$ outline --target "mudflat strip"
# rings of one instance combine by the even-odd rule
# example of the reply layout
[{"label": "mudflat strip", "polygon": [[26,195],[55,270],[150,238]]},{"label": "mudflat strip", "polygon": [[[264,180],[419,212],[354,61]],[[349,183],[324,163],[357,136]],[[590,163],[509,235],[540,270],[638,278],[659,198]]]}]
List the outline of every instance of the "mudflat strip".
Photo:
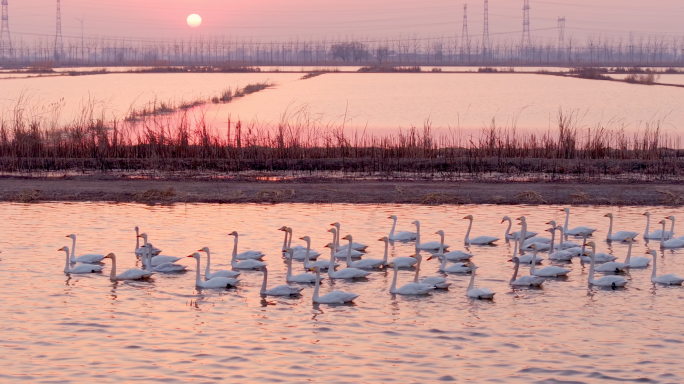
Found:
[{"label": "mudflat strip", "polygon": [[54,201],[133,202],[151,204],[196,203],[340,203],[363,204],[537,204],[560,205],[684,205],[684,186],[678,183],[628,182],[514,182],[370,181],[339,180],[260,181],[113,179],[87,177],[67,178],[0,178],[0,201],[31,203]]}]

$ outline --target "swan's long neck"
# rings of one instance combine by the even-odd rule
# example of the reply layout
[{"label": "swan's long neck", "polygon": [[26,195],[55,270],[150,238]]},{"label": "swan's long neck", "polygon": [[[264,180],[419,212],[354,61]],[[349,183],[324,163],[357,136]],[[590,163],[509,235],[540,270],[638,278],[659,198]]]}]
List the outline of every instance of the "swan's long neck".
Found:
[{"label": "swan's long neck", "polygon": [[197,266],[196,271],[196,285],[199,286],[201,282],[200,275],[200,256],[196,257]]},{"label": "swan's long neck", "polygon": [[624,263],[629,265],[631,260],[632,247],[633,241],[630,239],[628,247],[628,252],[627,256]]},{"label": "swan's long neck", "polygon": [[674,230],[675,220],[673,216],[672,220],[671,229],[669,236],[668,234],[668,238],[673,237],[674,237]]},{"label": "swan's long neck", "polygon": [[310,261],[310,240],[307,240],[306,243],[307,243],[307,247],[305,256],[304,263],[305,268],[308,268]]},{"label": "swan's long neck", "polygon": [[67,249],[65,249],[65,255],[66,253],[65,260],[65,265],[64,272],[66,273],[69,269],[69,265],[70,257],[69,250]]},{"label": "swan's long neck", "polygon": [[586,235],[583,234],[582,248],[581,253],[584,254],[586,247],[586,239],[587,239]]},{"label": "swan's long neck", "polygon": [[665,222],[663,219],[662,223],[661,240],[661,249],[663,246],[662,244],[665,240]]},{"label": "swan's long neck", "polygon": [[443,272],[446,267],[447,261],[447,259],[446,255],[442,255],[441,258],[441,262],[439,270]]},{"label": "swan's long neck", "polygon": [[560,234],[560,240],[559,244],[562,244],[563,242],[564,237],[565,233],[565,228],[562,226],[558,226],[557,229],[559,230]]},{"label": "swan's long neck", "polygon": [[416,265],[416,270],[414,278],[414,283],[418,283],[419,281],[419,275],[420,267],[422,260],[422,256],[418,254],[417,253],[416,257],[418,260],[417,264]]},{"label": "swan's long neck", "polygon": [[135,248],[136,250],[139,249],[139,232],[136,228],[136,248]]},{"label": "swan's long neck", "polygon": [[238,236],[235,236],[234,242],[233,253],[232,251],[231,265],[234,266],[235,266],[236,261],[237,257],[238,241]]},{"label": "swan's long neck", "polygon": [[649,234],[650,222],[650,214],[648,214],[646,215],[647,219],[647,222],[645,231],[645,235],[647,235]]},{"label": "swan's long neck", "polygon": [[607,237],[608,236],[610,238],[612,234],[613,222],[613,217],[611,216],[609,216],[610,222],[608,233]]},{"label": "swan's long neck", "polygon": [[293,232],[292,231],[288,231],[289,237],[288,243],[287,244],[287,248],[290,248],[291,246],[293,236]]},{"label": "swan's long neck", "polygon": [[504,240],[505,238],[508,242],[508,236],[511,232],[512,226],[512,220],[508,219],[508,227],[504,235]]},{"label": "swan's long neck", "polygon": [[512,278],[511,277],[510,283],[512,283],[517,280],[517,276],[519,268],[520,263],[518,262],[520,261],[515,261],[514,260],[515,266]]},{"label": "swan's long neck", "polygon": [[207,277],[210,273],[210,251],[208,248],[206,252],[207,256],[207,264],[205,268],[205,277]]},{"label": "swan's long neck", "polygon": [[466,233],[464,241],[466,244],[466,246],[469,242],[469,237],[471,230],[473,222],[473,221],[471,218],[469,221],[469,226]]},{"label": "swan's long neck", "polygon": [[264,266],[263,273],[263,280],[260,292],[262,294],[264,294],[266,290],[267,284],[267,277],[268,273],[266,268]]},{"label": "swan's long neck", "polygon": [[289,252],[289,256],[287,259],[287,273],[286,275],[288,279],[292,276],[292,264],[293,254],[291,250]]},{"label": "swan's long neck", "polygon": [[284,232],[285,234],[283,244],[282,251],[284,252],[287,248],[288,232],[286,229]]},{"label": "swan's long neck", "polygon": [[335,250],[335,245],[333,244],[332,248],[331,246],[331,251],[330,260],[328,268],[328,275],[332,274],[331,273],[331,271],[334,271],[334,261],[335,257],[334,256],[336,251]]},{"label": "swan's long neck", "polygon": [[565,226],[565,228],[569,228],[569,219],[570,213],[568,210],[566,213]]},{"label": "swan's long neck", "polygon": [[652,254],[653,261],[653,265],[651,278],[652,280],[656,278],[657,276],[657,256]]},{"label": "swan's long neck", "polygon": [[74,262],[75,255],[76,239],[74,236],[72,239],[71,257],[71,261]]},{"label": "swan's long neck", "polygon": [[530,275],[533,275],[536,269],[536,263],[537,253],[537,249],[535,248],[534,247],[532,256],[531,261]]},{"label": "swan's long neck", "polygon": [[514,258],[516,257],[517,253],[518,243],[519,245],[518,237],[515,237],[514,235],[514,240],[513,253],[511,257]]},{"label": "swan's long neck", "polygon": [[347,250],[346,263],[348,267],[351,267],[352,260],[351,258],[352,244],[352,240],[350,237],[349,242],[348,248]]},{"label": "swan's long neck", "polygon": [[590,266],[590,270],[588,278],[588,282],[592,284],[594,283],[595,262],[595,261],[595,253],[594,256],[589,258],[591,259]]},{"label": "swan's long neck", "polygon": [[142,258],[143,269],[147,270],[151,269],[151,263],[150,250],[148,247],[144,247],[143,251]]},{"label": "swan's long neck", "polygon": [[[554,252],[555,238],[555,234],[556,230],[555,228],[551,228],[550,232],[551,234],[551,236],[550,251],[548,252],[552,253]],[[562,236],[561,237],[562,239]],[[562,244],[562,241],[561,242]]]},{"label": "swan's long neck", "polygon": [[469,285],[467,288],[467,291],[469,291],[474,288],[474,284],[476,269],[472,269],[471,272],[471,277]]},{"label": "swan's long neck", "polygon": [[396,224],[397,222],[397,218],[394,218],[393,220],[393,224],[391,230],[389,234],[389,238],[392,238],[394,236]]},{"label": "swan's long neck", "polygon": [[416,234],[416,241],[415,245],[416,249],[419,249],[420,245],[420,223],[418,222],[415,223],[417,231]]},{"label": "swan's long neck", "polygon": [[313,294],[313,300],[316,301],[319,297],[320,277],[320,269],[317,268],[316,271],[316,275],[315,288]]},{"label": "swan's long neck", "polygon": [[519,250],[521,254],[523,253],[524,241],[525,243],[527,229],[527,225],[525,220],[522,220],[521,225],[521,230],[519,238]]},{"label": "swan's long neck", "polygon": [[391,286],[390,288],[390,292],[393,293],[396,291],[396,285],[397,281],[398,269],[397,265],[395,264],[393,269],[394,269],[393,281]]},{"label": "swan's long neck", "polygon": [[111,267],[110,276],[110,280],[112,281],[116,281],[116,258],[115,256],[111,256],[112,265]]},{"label": "swan's long neck", "polygon": [[443,254],[444,252],[444,233],[441,233],[440,236],[440,245],[439,254]]},{"label": "swan's long neck", "polygon": [[389,240],[386,240],[385,243],[385,249],[383,259],[384,262],[386,263],[388,259],[388,258]]},{"label": "swan's long neck", "polygon": [[144,234],[143,239],[144,241],[143,246],[147,245],[147,243],[148,243],[146,234]]}]

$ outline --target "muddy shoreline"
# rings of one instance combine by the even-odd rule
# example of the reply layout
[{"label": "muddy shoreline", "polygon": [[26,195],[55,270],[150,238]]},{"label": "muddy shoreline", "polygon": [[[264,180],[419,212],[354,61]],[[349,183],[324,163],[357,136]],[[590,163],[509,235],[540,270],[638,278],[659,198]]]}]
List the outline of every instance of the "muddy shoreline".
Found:
[{"label": "muddy shoreline", "polygon": [[0,178],[0,202],[36,203],[53,201],[70,202],[102,202],[160,204],[187,203],[339,203],[362,204],[421,204],[428,205],[451,204],[537,204],[560,205],[661,205],[678,206],[684,204],[684,187],[681,183],[631,182],[490,182],[460,181],[456,182],[430,181],[307,180],[287,181],[179,180],[121,179],[84,176],[72,178],[22,178],[10,177]]}]

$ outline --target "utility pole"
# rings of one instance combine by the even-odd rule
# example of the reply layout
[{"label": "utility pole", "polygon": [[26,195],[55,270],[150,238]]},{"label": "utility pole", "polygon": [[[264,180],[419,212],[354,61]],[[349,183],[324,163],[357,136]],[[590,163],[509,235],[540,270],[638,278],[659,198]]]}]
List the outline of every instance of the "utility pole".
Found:
[{"label": "utility pole", "polygon": [[464,4],[463,9],[464,9],[463,14],[463,20],[462,37],[461,48],[461,52],[464,53],[465,49],[465,48],[468,44],[469,40],[468,34],[467,13],[467,4]]},{"label": "utility pole", "polygon": [[0,33],[0,58],[6,57],[10,57],[12,49],[11,40],[8,22],[8,0],[2,0],[1,4],[2,6],[1,22]]},{"label": "utility pole", "polygon": [[81,31],[82,39],[81,37],[82,42],[81,51],[81,59],[83,62],[84,58],[84,20],[85,14],[79,19],[80,18],[76,18],[81,24]]},{"label": "utility pole", "polygon": [[559,33],[558,40],[558,58],[560,59],[562,55],[562,51],[565,44],[564,43],[565,26],[566,20],[565,16],[561,18],[559,16],[558,21],[558,35]]},{"label": "utility pole", "polygon": [[488,6],[488,0],[484,0],[484,21],[483,42],[483,54],[488,50],[490,45],[489,34],[489,27]]},{"label": "utility pole", "polygon": [[521,44],[523,48],[527,48],[531,45],[530,26],[529,13],[530,11],[529,0],[524,0],[524,4],[523,11],[524,11],[523,18],[523,29],[522,44]]},{"label": "utility pole", "polygon": [[61,61],[63,54],[63,41],[61,27],[61,5],[60,0],[57,0],[56,28],[55,44],[54,53],[54,57],[56,61]]}]

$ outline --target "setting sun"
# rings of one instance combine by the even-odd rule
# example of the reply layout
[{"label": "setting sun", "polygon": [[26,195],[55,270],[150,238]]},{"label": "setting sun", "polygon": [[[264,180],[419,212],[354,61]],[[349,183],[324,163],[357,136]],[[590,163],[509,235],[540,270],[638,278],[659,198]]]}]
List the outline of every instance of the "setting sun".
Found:
[{"label": "setting sun", "polygon": [[200,26],[202,22],[202,18],[197,14],[192,14],[187,17],[187,24],[191,27],[195,28]]}]

